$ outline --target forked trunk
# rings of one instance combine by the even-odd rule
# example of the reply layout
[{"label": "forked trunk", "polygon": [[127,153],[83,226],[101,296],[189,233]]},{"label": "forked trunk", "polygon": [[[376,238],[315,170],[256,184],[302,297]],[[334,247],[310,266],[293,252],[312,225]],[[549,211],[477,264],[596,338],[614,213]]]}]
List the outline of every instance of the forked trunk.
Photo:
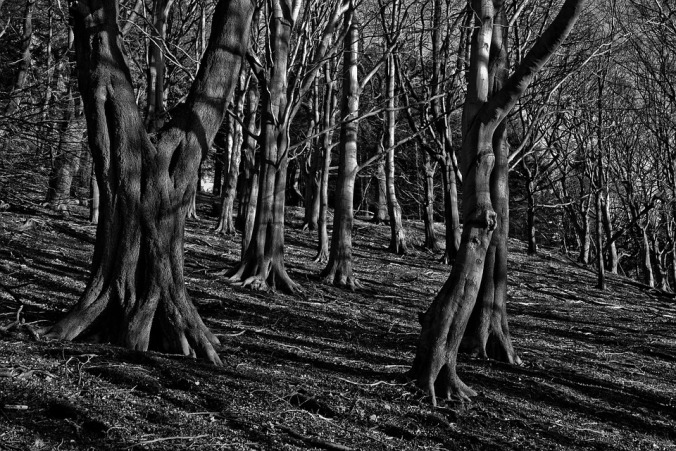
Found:
[{"label": "forked trunk", "polygon": [[[472,7],[476,24],[472,40],[467,96],[463,112],[463,136],[462,159],[464,224],[460,248],[449,277],[430,307],[421,318],[422,328],[414,361],[409,375],[416,380],[417,385],[431,396],[435,406],[437,395],[447,399],[455,397],[465,400],[476,393],[462,382],[457,375],[457,353],[482,282],[486,257],[498,219],[491,198],[490,180],[495,159],[494,146],[501,142],[501,131],[495,132],[533,80],[534,76],[558,48],[581,12],[584,0],[566,0],[559,13],[502,88],[489,99],[489,76],[488,64],[491,46],[495,13],[505,6],[501,0],[472,0]],[[495,262],[506,261],[499,254],[496,246]]]},{"label": "forked trunk", "polygon": [[[490,181],[491,198],[496,215],[496,224],[486,256],[483,271],[481,286],[475,306],[467,326],[462,344],[465,351],[483,358],[491,358],[512,364],[521,362],[514,349],[509,331],[506,308],[507,294],[508,246],[509,222],[509,174],[507,132],[504,120],[494,131],[492,147],[495,157],[495,162]],[[501,6],[496,12],[491,47],[489,66],[490,92],[494,95],[502,88],[507,78],[508,50],[508,29],[505,8]]]},{"label": "forked trunk", "polygon": [[100,190],[101,204],[91,277],[83,295],[69,314],[48,331],[48,336],[70,340],[80,337],[90,337],[119,344],[137,350],[157,349],[187,355],[204,357],[218,364],[220,360],[214,348],[218,341],[205,325],[188,297],[184,281],[184,228],[187,209],[195,188],[198,168],[202,155],[209,147],[223,119],[226,104],[236,85],[236,76],[247,48],[253,5],[248,2],[223,0],[216,6],[209,45],[197,76],[185,103],[158,137],[156,147],[150,140],[137,107],[117,25],[118,3],[90,0],[77,2],[71,9],[74,18],[80,87],[86,114],[90,144],[94,157]]},{"label": "forked trunk", "polygon": [[263,156],[260,161],[259,188],[257,207],[251,241],[241,262],[228,273],[229,281],[259,290],[278,289],[292,293],[298,288],[287,274],[284,263],[284,224],[286,184],[288,164],[288,136],[287,109],[288,63],[291,33],[299,8],[295,0],[273,0],[270,21],[270,42],[268,48],[268,58],[272,63],[268,70],[268,78],[258,82],[268,84],[260,89],[263,109],[261,140]]}]

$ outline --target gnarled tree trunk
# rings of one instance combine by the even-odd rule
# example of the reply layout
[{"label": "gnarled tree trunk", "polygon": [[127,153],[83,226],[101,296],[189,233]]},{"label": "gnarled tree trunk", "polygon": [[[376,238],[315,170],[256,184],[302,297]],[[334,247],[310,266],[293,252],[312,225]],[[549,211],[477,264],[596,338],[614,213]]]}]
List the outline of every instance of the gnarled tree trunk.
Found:
[{"label": "gnarled tree trunk", "polygon": [[[479,357],[490,358],[510,363],[519,363],[520,360],[514,349],[509,332],[506,309],[507,291],[509,212],[509,167],[508,160],[509,152],[506,125],[504,121],[494,131],[492,145],[495,158],[495,164],[491,175],[490,186],[491,199],[496,215],[496,226],[493,232],[485,260],[481,285],[476,303],[465,332],[463,342],[464,350]],[[496,9],[491,45],[489,67],[490,92],[494,95],[502,88],[507,78],[508,58],[508,23],[504,6]]]},{"label": "gnarled tree trunk", "polygon": [[215,9],[211,37],[202,64],[185,102],[175,113],[172,120],[158,135],[156,146],[151,142],[137,107],[118,27],[117,1],[81,0],[71,7],[75,28],[79,83],[86,115],[90,146],[94,157],[100,190],[101,204],[91,279],[77,305],[60,321],[48,330],[48,336],[70,340],[83,336],[109,341],[137,350],[157,349],[188,355],[205,357],[215,363],[221,363],[214,347],[218,341],[205,325],[188,297],[184,281],[184,228],[187,209],[195,188],[198,168],[203,153],[209,148],[225,114],[225,108],[236,84],[236,77],[247,49],[253,4],[240,0],[220,0]]},{"label": "gnarled tree trunk", "polygon": [[437,394],[446,399],[453,397],[466,399],[476,393],[457,376],[457,353],[482,282],[486,255],[498,220],[491,197],[490,179],[495,159],[494,138],[501,123],[530,84],[535,74],[547,61],[565,39],[581,11],[584,0],[566,0],[559,13],[502,88],[489,99],[489,51],[493,37],[493,25],[496,11],[504,7],[502,0],[472,0],[472,7],[476,24],[473,37],[468,78],[469,84],[463,114],[463,196],[464,224],[459,252],[448,279],[425,314],[421,316],[422,329],[415,358],[409,375],[415,379],[418,386],[430,394],[435,405]]}]

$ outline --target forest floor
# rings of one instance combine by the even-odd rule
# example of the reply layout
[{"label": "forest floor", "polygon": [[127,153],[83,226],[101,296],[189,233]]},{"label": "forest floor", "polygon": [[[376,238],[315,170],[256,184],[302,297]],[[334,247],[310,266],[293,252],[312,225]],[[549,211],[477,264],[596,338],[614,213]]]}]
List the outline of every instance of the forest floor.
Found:
[{"label": "forest floor", "polygon": [[[316,234],[300,231],[301,209],[289,209],[286,245],[287,269],[304,290],[300,296],[258,292],[231,286],[214,274],[237,263],[240,236],[222,238],[213,234],[214,218],[208,216],[209,202],[202,198],[199,221],[189,221],[186,250],[186,274],[189,292],[207,325],[221,338],[222,368],[181,356],[136,352],[105,345],[37,340],[23,329],[0,334],[0,450],[101,449],[291,450],[296,449],[370,450],[459,449],[575,449],[652,450],[676,448],[676,304],[674,298],[619,276],[610,276],[608,291],[595,290],[595,274],[553,250],[542,250],[537,257],[525,256],[522,242],[510,241],[509,312],[511,331],[523,365],[514,366],[460,356],[459,375],[480,394],[469,403],[441,402],[437,408],[401,377],[411,364],[419,331],[418,314],[426,308],[449,274],[449,267],[438,262],[440,256],[421,249],[422,231],[418,224],[406,223],[412,247],[405,257],[387,252],[389,227],[357,220],[355,224],[355,269],[363,288],[351,293],[322,283],[316,276],[323,267],[313,262]],[[79,210],[67,218],[31,204],[16,205],[9,202],[0,215],[0,326],[7,328],[17,317],[35,327],[51,324],[72,306],[84,288],[96,230]]]}]

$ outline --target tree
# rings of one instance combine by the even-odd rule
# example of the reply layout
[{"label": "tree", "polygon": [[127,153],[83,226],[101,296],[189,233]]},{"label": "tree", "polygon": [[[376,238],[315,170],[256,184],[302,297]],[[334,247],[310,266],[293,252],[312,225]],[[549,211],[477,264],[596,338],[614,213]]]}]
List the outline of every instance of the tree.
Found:
[{"label": "tree", "polygon": [[467,95],[463,111],[463,141],[462,156],[464,225],[460,248],[449,278],[421,319],[422,327],[415,358],[409,374],[423,390],[430,394],[435,405],[437,394],[449,400],[452,396],[467,399],[476,393],[460,380],[456,373],[457,355],[469,318],[475,304],[485,271],[486,254],[494,231],[499,221],[498,215],[503,213],[499,208],[496,214],[491,193],[491,174],[496,156],[495,145],[501,143],[500,134],[496,137],[502,122],[531,82],[534,76],[558,49],[582,11],[585,0],[566,0],[556,17],[502,87],[489,98],[489,60],[494,36],[493,27],[496,15],[504,5],[501,0],[473,0],[471,6],[476,24],[472,40]]},{"label": "tree", "polygon": [[46,332],[49,337],[70,340],[83,336],[114,342],[136,350],[146,350],[151,347],[187,355],[204,357],[215,363],[221,362],[213,346],[219,342],[204,324],[187,294],[184,281],[184,221],[196,184],[198,166],[223,120],[225,109],[237,83],[237,76],[248,47],[249,32],[254,6],[247,0],[220,0],[215,9],[211,36],[199,70],[184,103],[175,109],[171,120],[158,132],[155,145],[151,141],[136,103],[118,24],[118,1],[82,0],[72,5],[79,84],[87,119],[89,143],[94,157],[101,198],[100,215],[90,280],[77,305],[60,321]]}]

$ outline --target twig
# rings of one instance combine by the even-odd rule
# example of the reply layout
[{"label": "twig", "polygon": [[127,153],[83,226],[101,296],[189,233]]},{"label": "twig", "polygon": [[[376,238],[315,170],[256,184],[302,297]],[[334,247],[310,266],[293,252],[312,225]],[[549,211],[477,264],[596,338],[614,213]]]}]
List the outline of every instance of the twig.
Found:
[{"label": "twig", "polygon": [[204,434],[203,435],[193,436],[177,436],[160,438],[149,440],[139,442],[128,447],[125,449],[130,449],[137,446],[141,446],[153,443],[174,440],[196,440],[196,439],[208,437],[208,435]]},{"label": "twig", "polygon": [[405,383],[392,383],[384,381],[380,381],[373,383],[368,384],[366,383],[360,383],[339,377],[336,378],[338,379],[348,383],[355,385],[373,387],[381,385],[395,386],[399,386],[408,385]]},{"label": "twig", "polygon": [[277,425],[278,428],[290,435],[307,443],[315,446],[321,448],[330,450],[341,451],[351,451],[352,448],[339,444],[323,440],[316,437],[312,437],[304,435],[290,428],[281,425]]},{"label": "twig", "polygon": [[[15,301],[23,306],[25,304],[18,295],[14,293],[10,287],[0,282],[0,287],[4,289],[6,291],[13,297]],[[24,286],[30,284],[28,283],[24,284],[22,284],[11,288],[16,288]]]}]

